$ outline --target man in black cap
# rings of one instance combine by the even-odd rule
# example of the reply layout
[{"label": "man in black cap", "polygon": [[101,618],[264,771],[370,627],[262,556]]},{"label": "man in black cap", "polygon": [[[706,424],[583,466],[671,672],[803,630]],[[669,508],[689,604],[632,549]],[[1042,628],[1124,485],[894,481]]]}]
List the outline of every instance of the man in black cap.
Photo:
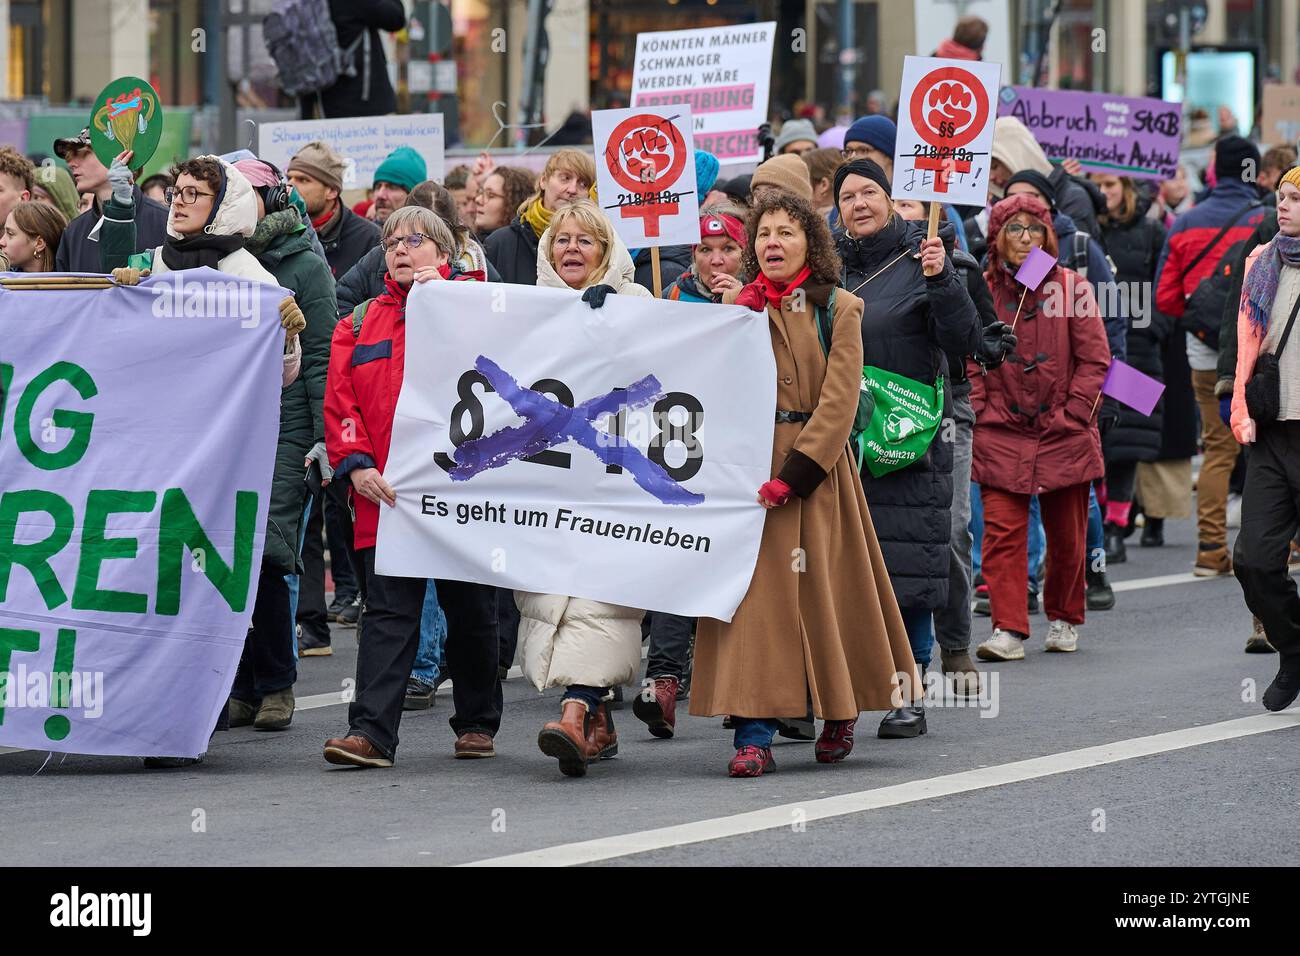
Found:
[{"label": "man in black cap", "polygon": [[[99,239],[100,228],[114,189],[108,170],[95,154],[90,142],[89,129],[84,129],[76,136],[57,139],[54,143],[54,152],[66,162],[79,194],[92,193],[95,198],[90,209],[73,219],[63,234],[55,258],[55,272],[105,273],[126,262],[105,263]],[[135,244],[129,252],[136,253],[159,246],[166,240],[167,208],[145,197],[137,186],[131,183],[135,213]]]}]

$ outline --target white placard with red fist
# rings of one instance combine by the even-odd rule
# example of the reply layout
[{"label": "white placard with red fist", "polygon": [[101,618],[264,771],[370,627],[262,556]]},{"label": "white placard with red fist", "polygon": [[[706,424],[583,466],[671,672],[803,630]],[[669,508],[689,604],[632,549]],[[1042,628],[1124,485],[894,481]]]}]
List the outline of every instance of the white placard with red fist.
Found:
[{"label": "white placard with red fist", "polygon": [[592,119],[597,175],[597,201],[629,249],[699,243],[699,199],[697,195],[691,113],[685,103],[662,106],[593,111]]},{"label": "white placard with red fist", "polygon": [[892,183],[894,199],[930,200],[961,205],[983,206],[987,199],[991,153],[998,100],[1001,65],[993,63],[908,56],[904,62]]}]

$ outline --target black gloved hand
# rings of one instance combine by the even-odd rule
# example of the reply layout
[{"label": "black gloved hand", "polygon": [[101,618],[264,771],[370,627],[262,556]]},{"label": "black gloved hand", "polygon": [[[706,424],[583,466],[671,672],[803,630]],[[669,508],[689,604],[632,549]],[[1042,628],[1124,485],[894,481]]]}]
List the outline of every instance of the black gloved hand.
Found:
[{"label": "black gloved hand", "polygon": [[1120,408],[1114,399],[1106,397],[1101,404],[1098,416],[1097,424],[1100,435],[1104,437],[1118,422],[1120,417]]},{"label": "black gloved hand", "polygon": [[1018,342],[1017,338],[1006,323],[1000,321],[996,321],[983,329],[981,337],[979,361],[987,368],[999,365],[1004,359],[1006,354],[1015,348]]},{"label": "black gloved hand", "polygon": [[584,290],[581,297],[582,301],[587,302],[592,309],[598,309],[603,307],[607,295],[612,294],[616,294],[616,290],[612,286],[602,284],[589,287]]}]

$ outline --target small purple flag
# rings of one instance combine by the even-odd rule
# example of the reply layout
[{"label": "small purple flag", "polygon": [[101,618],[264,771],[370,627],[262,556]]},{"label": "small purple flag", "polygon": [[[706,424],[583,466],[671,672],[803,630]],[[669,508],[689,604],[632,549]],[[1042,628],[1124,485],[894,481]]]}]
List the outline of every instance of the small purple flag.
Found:
[{"label": "small purple flag", "polygon": [[1164,384],[1117,359],[1112,359],[1108,372],[1101,389],[1102,393],[1112,397],[1146,415],[1150,415],[1165,388]]},{"label": "small purple flag", "polygon": [[1055,259],[1048,253],[1035,246],[1031,251],[1015,275],[1016,281],[1026,286],[1031,290],[1036,290],[1046,275],[1056,263]]}]

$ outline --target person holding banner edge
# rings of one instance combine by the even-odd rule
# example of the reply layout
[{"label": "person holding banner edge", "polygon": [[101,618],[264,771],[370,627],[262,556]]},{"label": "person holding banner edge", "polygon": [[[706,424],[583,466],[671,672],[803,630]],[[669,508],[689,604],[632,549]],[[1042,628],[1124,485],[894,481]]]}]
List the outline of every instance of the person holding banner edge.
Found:
[{"label": "person holding banner edge", "polygon": [[[448,262],[456,247],[451,231],[431,210],[411,205],[389,215],[382,232],[388,269],[384,294],[359,305],[334,328],[325,405],[326,445],[335,480],[351,483],[356,547],[366,596],[357,661],[357,694],[349,706],[347,734],[324,742],[326,762],[357,767],[392,767],[406,687],[418,649],[427,580],[375,574],[375,549],[380,506],[396,504],[396,492],[383,477],[404,364],[406,298],[414,283],[457,278]],[[453,753],[458,759],[495,757],[494,740],[502,714],[502,692],[497,672],[496,590],[488,585],[438,579],[437,595],[448,622],[445,656],[453,683],[454,713],[449,721],[457,737]]]},{"label": "person holding banner edge", "polygon": [[[519,636],[524,672],[539,690],[564,684],[560,720],[547,722],[539,733],[538,746],[543,753],[556,759],[562,774],[573,777],[584,776],[590,762],[618,755],[617,737],[608,701],[614,687],[635,682],[640,669],[641,621],[645,612],[605,602],[516,590],[515,597],[520,613]],[[650,297],[651,293],[635,282],[635,267],[629,253],[598,205],[586,198],[558,207],[539,241],[536,264],[537,286],[582,291],[582,299],[594,309],[602,307],[608,294]]]},{"label": "person holding banner edge", "polygon": [[[749,224],[744,266],[759,278],[738,292],[727,291],[723,301],[745,304],[767,319],[776,363],[777,407],[770,480],[758,490],[758,501],[767,511],[756,567],[748,590],[730,623],[703,617],[698,622],[689,713],[699,716],[731,715],[736,752],[727,768],[731,777],[755,777],[776,769],[770,748],[779,718],[803,718],[809,709],[826,722],[814,750],[819,763],[838,763],[850,754],[859,713],[898,705],[900,683],[914,689],[920,680],[848,442],[858,410],[862,374],[861,299],[837,285],[841,266],[826,221],[803,199],[776,191],[757,202]],[[823,343],[819,325],[830,324],[830,340]]]},{"label": "person holding banner edge", "polygon": [[[853,159],[837,170],[834,192],[844,230],[837,243],[843,263],[842,284],[866,302],[860,330],[866,367],[882,381],[894,375],[895,385],[929,403],[931,414],[952,421],[953,409],[947,381],[948,357],[1001,352],[1015,343],[1002,325],[983,330],[970,293],[947,259],[942,237],[927,238],[926,223],[905,221],[893,211],[890,182],[881,166],[869,159]],[[953,436],[937,437],[937,428],[913,450],[909,460],[873,463],[870,443],[860,476],[916,662],[923,676],[930,662],[933,640],[932,614],[947,605],[950,572]],[[928,731],[922,704],[894,707],[877,730],[880,737],[913,737]],[[916,423],[919,419],[900,407],[881,423],[881,444],[888,449],[896,447],[889,431],[891,420]],[[945,655],[944,672],[966,675],[976,671],[967,653]],[[920,687],[906,700],[921,701]],[[873,424],[883,413],[879,403]]]}]

